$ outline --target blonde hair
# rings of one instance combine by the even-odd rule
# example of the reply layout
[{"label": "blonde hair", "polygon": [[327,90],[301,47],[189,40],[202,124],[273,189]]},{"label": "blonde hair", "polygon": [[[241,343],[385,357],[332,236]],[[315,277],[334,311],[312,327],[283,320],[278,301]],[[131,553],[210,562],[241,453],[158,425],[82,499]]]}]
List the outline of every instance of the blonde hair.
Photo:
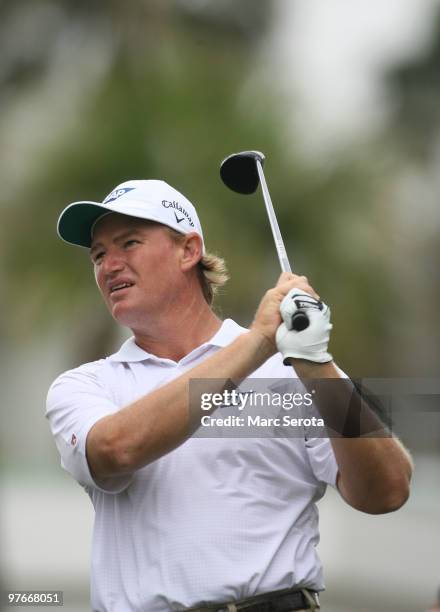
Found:
[{"label": "blonde hair", "polygon": [[229,275],[227,269],[225,260],[217,255],[210,253],[206,253],[199,262],[198,265],[200,282],[204,296],[209,305],[212,305],[215,296],[219,288],[226,284],[229,279]]},{"label": "blonde hair", "polygon": [[[219,288],[226,284],[229,279],[226,263],[224,259],[212,253],[206,252],[197,265],[199,278],[203,294],[208,304],[212,305],[215,296]],[[167,230],[174,241],[179,243],[183,240],[185,235],[167,226],[164,226]]]}]

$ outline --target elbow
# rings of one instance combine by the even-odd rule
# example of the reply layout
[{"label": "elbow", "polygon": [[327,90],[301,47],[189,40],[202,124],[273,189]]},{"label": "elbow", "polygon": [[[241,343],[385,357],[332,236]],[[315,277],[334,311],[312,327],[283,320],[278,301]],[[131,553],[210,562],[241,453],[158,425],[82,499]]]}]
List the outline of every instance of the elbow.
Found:
[{"label": "elbow", "polygon": [[372,501],[369,509],[365,511],[371,514],[385,514],[394,512],[400,509],[408,500],[410,496],[410,485],[414,467],[414,464],[408,451],[398,442],[400,449],[399,461],[390,462],[387,470],[385,470],[380,478],[378,477],[374,483],[371,483],[371,491],[375,492],[369,497]]},{"label": "elbow", "polygon": [[357,510],[368,514],[377,515],[394,512],[401,508],[406,502],[410,495],[410,472],[404,472],[399,474],[393,474],[386,477],[376,478],[365,483],[361,487],[354,490],[346,487],[342,479],[338,479],[338,488],[342,496],[348,504]]},{"label": "elbow", "polygon": [[398,456],[398,461],[392,461],[388,460],[386,464],[381,463],[368,471],[364,478],[352,479],[349,488],[340,473],[338,477],[337,485],[344,499],[355,509],[370,514],[385,514],[397,511],[406,503],[410,495],[410,484],[413,471],[413,462],[408,452],[401,447],[401,451]]},{"label": "elbow", "polygon": [[383,507],[382,514],[389,513],[399,510],[408,500],[410,496],[410,486],[413,470],[413,463],[411,457],[406,452],[405,461],[399,469],[395,469],[389,476],[386,483]]},{"label": "elbow", "polygon": [[399,483],[391,487],[378,506],[374,514],[385,514],[394,512],[400,509],[407,501],[410,495],[410,490],[409,481],[407,482]]},{"label": "elbow", "polygon": [[96,479],[101,479],[113,477],[131,473],[133,469],[131,453],[127,450],[127,445],[122,442],[118,434],[100,427],[99,422],[90,430],[87,440],[87,459],[92,476]]},{"label": "elbow", "polygon": [[127,474],[132,472],[140,467],[137,463],[135,453],[128,443],[118,435],[116,436],[110,436],[105,442],[103,446],[103,454],[109,468],[114,476]]},{"label": "elbow", "polygon": [[119,448],[118,443],[114,444],[110,441],[107,442],[101,450],[102,454],[102,463],[108,472],[105,476],[117,476],[131,471],[131,467],[128,455],[125,453],[123,448]]},{"label": "elbow", "polygon": [[386,483],[382,483],[381,491],[370,495],[368,500],[363,507],[359,509],[369,514],[375,514],[375,515],[392,513],[400,509],[407,501],[410,495],[410,481],[408,477],[389,479]]}]

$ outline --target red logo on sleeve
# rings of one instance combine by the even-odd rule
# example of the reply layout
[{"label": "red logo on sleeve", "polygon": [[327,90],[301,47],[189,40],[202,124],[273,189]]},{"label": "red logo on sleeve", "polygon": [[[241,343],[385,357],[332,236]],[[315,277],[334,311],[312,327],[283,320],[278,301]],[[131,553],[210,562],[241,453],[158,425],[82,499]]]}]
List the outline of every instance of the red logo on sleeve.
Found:
[{"label": "red logo on sleeve", "polygon": [[75,434],[72,434],[71,441],[71,445],[74,446],[75,446],[77,442],[77,438]]}]

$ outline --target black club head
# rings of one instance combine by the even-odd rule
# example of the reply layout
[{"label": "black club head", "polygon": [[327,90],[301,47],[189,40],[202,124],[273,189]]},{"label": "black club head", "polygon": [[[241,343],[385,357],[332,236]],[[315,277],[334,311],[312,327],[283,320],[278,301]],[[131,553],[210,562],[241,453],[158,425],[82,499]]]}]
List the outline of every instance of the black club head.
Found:
[{"label": "black club head", "polygon": [[256,161],[259,160],[262,165],[264,164],[264,154],[258,151],[246,151],[233,154],[223,160],[220,167],[220,176],[227,187],[236,192],[243,194],[250,194],[255,192],[259,183],[259,178]]}]

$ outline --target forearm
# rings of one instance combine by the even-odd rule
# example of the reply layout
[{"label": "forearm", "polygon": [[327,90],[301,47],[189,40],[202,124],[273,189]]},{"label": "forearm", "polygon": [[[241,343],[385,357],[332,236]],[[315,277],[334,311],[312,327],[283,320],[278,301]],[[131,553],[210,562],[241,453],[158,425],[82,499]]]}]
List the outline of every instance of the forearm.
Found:
[{"label": "forearm", "polygon": [[262,335],[254,330],[238,337],[235,341],[183,375],[119,411],[98,421],[91,430],[87,439],[87,457],[92,472],[95,478],[103,478],[122,473],[131,472],[144,466],[174,449],[186,440],[199,426],[202,413],[199,397],[194,396],[190,402],[190,379],[210,379],[203,391],[213,393],[221,391],[232,381],[237,383],[256,369],[273,354],[273,346]]},{"label": "forearm", "polygon": [[332,362],[320,364],[294,359],[292,363],[298,375],[307,388],[313,388],[316,405],[330,431],[331,441],[339,471],[338,486],[340,493],[349,504],[360,510],[371,513],[381,513],[395,510],[405,502],[409,494],[409,484],[412,472],[412,463],[409,455],[400,442],[394,438],[357,392],[349,380],[343,379]]}]

